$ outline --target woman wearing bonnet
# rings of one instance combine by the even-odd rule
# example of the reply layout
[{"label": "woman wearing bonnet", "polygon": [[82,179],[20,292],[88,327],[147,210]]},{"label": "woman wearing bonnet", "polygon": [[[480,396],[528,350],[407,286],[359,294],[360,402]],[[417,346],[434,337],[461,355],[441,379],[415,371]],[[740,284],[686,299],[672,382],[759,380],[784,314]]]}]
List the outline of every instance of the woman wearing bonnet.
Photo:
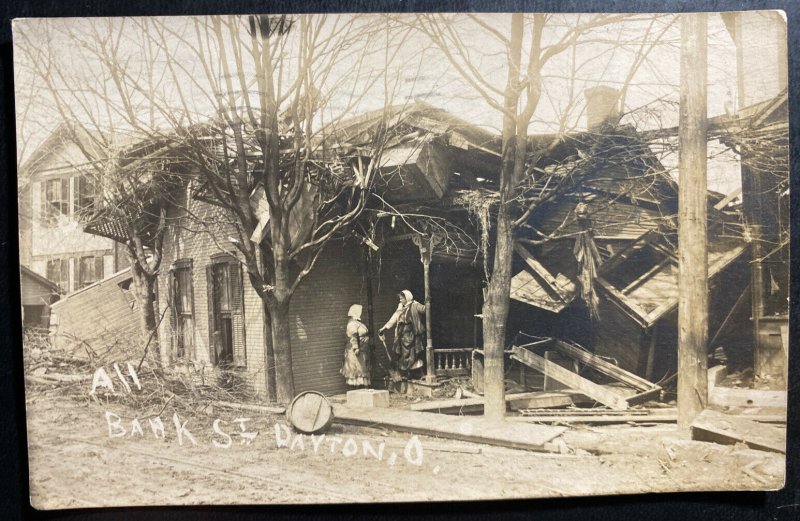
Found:
[{"label": "woman wearing bonnet", "polygon": [[398,295],[399,305],[390,319],[379,331],[379,335],[383,338],[384,332],[395,327],[394,342],[394,354],[397,358],[398,365],[400,370],[406,372],[422,368],[424,364],[424,354],[426,342],[425,313],[425,306],[414,300],[410,290],[404,290]]},{"label": "woman wearing bonnet", "polygon": [[346,327],[347,343],[345,348],[343,365],[340,372],[345,378],[348,385],[356,387],[367,387],[371,384],[369,358],[369,332],[367,327],[361,322],[362,306],[358,304],[353,304],[348,311],[348,322]]}]

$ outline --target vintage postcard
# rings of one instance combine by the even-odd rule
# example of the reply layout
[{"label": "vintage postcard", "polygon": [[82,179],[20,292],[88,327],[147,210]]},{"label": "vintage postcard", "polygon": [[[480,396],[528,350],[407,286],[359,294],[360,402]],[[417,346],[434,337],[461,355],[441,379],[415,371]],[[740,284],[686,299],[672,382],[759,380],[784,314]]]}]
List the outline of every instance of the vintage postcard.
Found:
[{"label": "vintage postcard", "polygon": [[784,486],[789,308],[789,205],[787,23],[780,10],[695,14],[349,14],[17,19],[13,23],[24,370],[31,505],[38,509],[157,505],[418,502],[722,490],[775,490]]}]

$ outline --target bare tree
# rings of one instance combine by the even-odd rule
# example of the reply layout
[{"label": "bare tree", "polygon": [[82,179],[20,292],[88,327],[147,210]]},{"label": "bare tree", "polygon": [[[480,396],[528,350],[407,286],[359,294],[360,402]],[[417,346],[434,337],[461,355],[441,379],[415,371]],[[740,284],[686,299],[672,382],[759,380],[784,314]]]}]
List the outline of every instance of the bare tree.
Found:
[{"label": "bare tree", "polygon": [[[275,399],[287,403],[294,395],[289,314],[291,296],[312,270],[330,239],[340,236],[365,208],[379,159],[390,133],[389,116],[398,116],[403,108],[374,112],[354,126],[341,124],[341,119],[359,105],[367,94],[382,88],[386,108],[393,90],[388,64],[409,33],[406,29],[395,34],[390,28],[351,16],[218,16],[191,20],[192,36],[181,35],[171,26],[154,21],[145,21],[145,31],[158,47],[177,39],[201,70],[192,76],[176,52],[167,57],[167,75],[175,89],[178,110],[162,111],[162,116],[172,123],[177,143],[174,151],[198,182],[200,194],[222,208],[235,233],[231,243],[241,255],[250,282],[265,305],[271,333],[265,365],[272,370],[267,382],[275,385]],[[193,89],[213,103],[214,115],[206,121],[197,122],[191,102]],[[196,77],[187,88],[181,84],[189,77]]]},{"label": "bare tree", "polygon": [[[41,92],[36,102],[46,104],[51,111],[52,129],[59,128],[63,133],[62,139],[79,148],[81,157],[71,160],[74,171],[81,176],[81,187],[75,190],[87,191],[89,203],[84,207],[76,209],[76,215],[83,224],[103,212],[105,219],[119,224],[117,235],[123,235],[133,278],[133,288],[141,321],[141,347],[148,346],[154,362],[160,361],[155,310],[157,275],[161,262],[163,239],[166,224],[164,212],[149,214],[142,210],[160,206],[157,202],[169,194],[152,189],[154,178],[174,178],[158,158],[140,157],[125,161],[120,160],[120,151],[138,137],[134,130],[141,127],[136,93],[120,77],[121,65],[118,59],[121,47],[129,43],[121,25],[111,22],[54,28],[42,20],[34,29],[42,34],[18,33],[22,43],[16,47],[22,52],[18,68],[19,74],[31,77]],[[67,60],[57,45],[66,40],[90,52],[76,55]],[[39,37],[52,43],[46,46],[38,46]],[[155,89],[154,77],[150,76],[147,87]],[[152,58],[144,67],[152,71]],[[139,187],[144,184],[151,188],[143,190]],[[127,73],[134,74],[129,66]]]}]

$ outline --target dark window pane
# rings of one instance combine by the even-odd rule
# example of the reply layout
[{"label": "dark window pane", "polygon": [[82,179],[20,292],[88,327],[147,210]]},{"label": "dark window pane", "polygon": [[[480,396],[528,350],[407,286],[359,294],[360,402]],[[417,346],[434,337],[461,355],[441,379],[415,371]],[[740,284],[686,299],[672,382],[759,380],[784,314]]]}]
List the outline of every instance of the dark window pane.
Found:
[{"label": "dark window pane", "polygon": [[102,257],[88,256],[90,257],[82,257],[79,262],[79,275],[78,279],[79,283],[79,288],[85,287],[97,281],[101,280],[103,268],[102,263]]}]

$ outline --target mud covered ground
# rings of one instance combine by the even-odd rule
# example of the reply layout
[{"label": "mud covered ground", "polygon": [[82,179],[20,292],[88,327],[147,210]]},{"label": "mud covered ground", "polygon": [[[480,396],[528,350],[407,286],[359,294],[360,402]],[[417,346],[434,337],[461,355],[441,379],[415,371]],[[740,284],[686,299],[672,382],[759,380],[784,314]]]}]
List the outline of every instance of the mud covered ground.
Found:
[{"label": "mud covered ground", "polygon": [[324,438],[298,438],[286,430],[283,417],[208,407],[197,411],[175,410],[168,404],[154,415],[120,403],[106,403],[59,391],[56,385],[29,389],[27,402],[31,503],[37,509],[148,505],[388,502],[466,500],[700,490],[733,490],[774,489],[782,487],[785,461],[784,455],[752,450],[742,446],[727,446],[683,440],[671,425],[636,427],[629,425],[601,427],[572,427],[562,436],[566,449],[564,454],[536,453],[385,431],[381,429],[333,425]]}]

